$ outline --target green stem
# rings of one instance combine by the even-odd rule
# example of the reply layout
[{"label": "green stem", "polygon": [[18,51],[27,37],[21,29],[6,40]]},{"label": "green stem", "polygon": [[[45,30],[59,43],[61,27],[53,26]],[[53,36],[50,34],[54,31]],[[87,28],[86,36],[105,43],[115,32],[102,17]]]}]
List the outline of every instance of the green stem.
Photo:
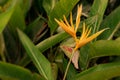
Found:
[{"label": "green stem", "polygon": [[72,58],[74,54],[75,50],[74,51],[73,49],[72,54],[67,65],[65,72],[63,79],[64,80],[65,80],[69,67],[72,60]]}]

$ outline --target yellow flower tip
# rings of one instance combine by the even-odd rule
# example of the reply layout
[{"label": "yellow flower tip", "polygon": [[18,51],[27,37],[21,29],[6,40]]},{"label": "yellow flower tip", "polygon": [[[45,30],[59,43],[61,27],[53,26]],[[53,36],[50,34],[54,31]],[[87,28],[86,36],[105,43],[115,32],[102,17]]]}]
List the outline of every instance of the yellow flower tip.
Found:
[{"label": "yellow flower tip", "polygon": [[[76,20],[76,26],[74,28],[72,16],[72,11],[70,14],[70,25],[66,18],[64,14],[63,16],[64,22],[63,20],[59,20],[55,19],[55,21],[60,25],[58,26],[63,27],[61,28],[73,37],[75,41],[78,41],[77,38],[76,34],[78,27],[80,23],[80,18],[82,11],[82,5],[78,6]],[[88,33],[84,31],[83,33],[87,34]],[[84,36],[86,35],[82,35]],[[84,24],[84,26],[85,26],[85,25]],[[83,38],[84,38],[85,37],[83,37]]]},{"label": "yellow flower tip", "polygon": [[56,24],[57,22],[60,27],[63,22],[61,19],[59,20],[55,18],[54,19],[56,22]]},{"label": "yellow flower tip", "polygon": [[79,48],[80,48],[86,44],[91,41],[97,37],[106,30],[109,28],[106,28],[101,30],[89,37],[87,36],[90,34],[91,30],[91,27],[89,30],[84,28],[86,27],[84,25],[83,27],[83,31],[82,35],[80,39],[76,41],[76,45],[74,49],[75,51]]},{"label": "yellow flower tip", "polygon": [[54,19],[59,25],[60,26],[62,27],[63,23],[62,20],[57,20],[56,18]]},{"label": "yellow flower tip", "polygon": [[80,16],[82,12],[82,5],[79,6],[79,4],[77,10],[77,15],[79,15]]},{"label": "yellow flower tip", "polygon": [[[64,15],[65,24],[61,19],[60,21],[56,19],[55,20],[59,25],[62,29],[72,36],[74,38],[76,38],[76,33],[73,28],[69,25],[65,16]],[[73,25],[73,27],[74,27],[74,26]]]},{"label": "yellow flower tip", "polygon": [[72,28],[73,30],[74,28],[72,16],[72,11],[70,14],[70,24]]},{"label": "yellow flower tip", "polygon": [[61,22],[55,18],[54,19],[57,23]]},{"label": "yellow flower tip", "polygon": [[77,45],[74,49],[74,51],[77,51],[78,49]]},{"label": "yellow flower tip", "polygon": [[79,6],[78,4],[78,13],[82,13],[82,4]]},{"label": "yellow flower tip", "polygon": [[78,6],[77,12],[76,23],[76,28],[75,30],[76,32],[80,23],[80,19],[82,11],[82,5]]},{"label": "yellow flower tip", "polygon": [[63,16],[66,26],[67,25],[69,28],[70,26],[64,14]]},{"label": "yellow flower tip", "polygon": [[106,30],[109,28],[104,28],[106,29],[103,29],[97,32],[91,36],[87,38],[87,42],[88,42],[96,38],[97,37]]},{"label": "yellow flower tip", "polygon": [[91,31],[92,28],[90,28],[87,33],[86,38],[90,35]]}]

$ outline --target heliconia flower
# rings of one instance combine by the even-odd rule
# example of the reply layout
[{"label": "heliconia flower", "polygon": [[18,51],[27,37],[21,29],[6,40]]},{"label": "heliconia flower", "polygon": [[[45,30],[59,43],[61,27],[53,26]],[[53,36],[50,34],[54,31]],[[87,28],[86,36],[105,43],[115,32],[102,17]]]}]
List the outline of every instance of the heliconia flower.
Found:
[{"label": "heliconia flower", "polygon": [[78,5],[77,13],[76,22],[74,27],[72,16],[72,13],[70,13],[70,25],[65,16],[66,15],[63,15],[64,21],[63,20],[59,20],[55,19],[55,21],[60,25],[58,26],[62,27],[62,29],[72,36],[74,39],[76,44],[74,48],[69,47],[65,46],[62,46],[63,51],[65,51],[67,56],[70,58],[70,59],[67,66],[64,77],[63,76],[63,80],[65,80],[66,76],[67,73],[71,62],[72,61],[76,69],[80,68],[78,66],[79,52],[77,52],[78,50],[78,48],[80,48],[88,43],[94,39],[98,36],[104,31],[107,29],[105,29],[101,30],[90,36],[89,36],[91,32],[91,27],[90,29],[85,27],[85,23],[83,23],[83,30],[80,38],[78,39],[76,35],[76,33],[80,23],[80,19],[82,11],[82,5],[80,5],[79,7]]},{"label": "heliconia flower", "polygon": [[76,34],[78,27],[80,23],[80,18],[82,10],[82,5],[80,6],[78,6],[77,14],[76,21],[76,26],[73,25],[72,13],[70,13],[70,25],[68,22],[65,16],[66,15],[63,15],[64,21],[55,19],[55,21],[60,25],[58,26],[62,27],[62,29],[72,36],[75,40],[77,39]]},{"label": "heliconia flower", "polygon": [[90,36],[89,36],[91,31],[91,27],[90,29],[87,28],[86,30],[85,23],[83,23],[83,29],[82,34],[80,38],[81,39],[77,39],[75,49],[74,47],[75,52],[78,48],[80,48],[86,44],[94,39],[101,34],[101,33],[107,29],[108,28],[104,29],[103,29]]}]

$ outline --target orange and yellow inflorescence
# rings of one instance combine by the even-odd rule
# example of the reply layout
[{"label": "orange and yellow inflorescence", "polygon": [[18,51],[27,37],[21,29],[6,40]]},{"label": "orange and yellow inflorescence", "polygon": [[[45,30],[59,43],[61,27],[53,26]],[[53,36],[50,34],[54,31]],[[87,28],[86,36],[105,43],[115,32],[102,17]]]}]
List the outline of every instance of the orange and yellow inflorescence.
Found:
[{"label": "orange and yellow inflorescence", "polygon": [[63,20],[59,20],[55,19],[55,21],[60,25],[58,26],[62,27],[62,29],[72,36],[74,39],[76,43],[76,45],[74,49],[75,51],[79,48],[80,48],[86,44],[94,39],[102,33],[105,29],[102,30],[97,32],[94,34],[90,36],[89,36],[91,32],[91,27],[90,29],[86,28],[85,23],[83,23],[83,30],[80,38],[77,38],[76,34],[78,27],[80,23],[80,19],[82,11],[82,5],[78,6],[76,21],[75,27],[73,24],[72,15],[72,13],[70,13],[70,25],[68,22],[65,16],[66,15],[63,15],[64,21]]}]

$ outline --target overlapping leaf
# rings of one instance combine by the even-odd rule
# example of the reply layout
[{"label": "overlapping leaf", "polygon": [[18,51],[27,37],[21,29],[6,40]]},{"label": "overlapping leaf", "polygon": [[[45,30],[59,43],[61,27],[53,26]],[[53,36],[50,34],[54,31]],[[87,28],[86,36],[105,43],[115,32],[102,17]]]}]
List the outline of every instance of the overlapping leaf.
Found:
[{"label": "overlapping leaf", "polygon": [[100,39],[112,39],[112,38],[114,34],[118,29],[120,25],[120,15],[119,17],[120,10],[120,6],[117,8],[112,12],[103,20],[101,25],[100,28],[101,29],[108,27],[109,29],[109,30],[104,32],[99,38]]},{"label": "overlapping leaf", "polygon": [[27,53],[28,54],[35,65],[40,73],[42,75],[48,80],[53,80],[52,72],[50,63],[45,57],[35,46],[25,34],[19,30],[18,31],[19,37]]},{"label": "overlapping leaf", "polygon": [[9,2],[13,5],[8,6],[11,7],[4,12],[0,13],[0,24],[1,22],[0,27],[0,34],[2,32],[4,28],[7,24],[10,18],[14,11],[17,0],[12,0]]},{"label": "overlapping leaf", "polygon": [[114,77],[120,76],[120,69],[119,71],[120,67],[120,62],[116,62],[114,63],[102,64],[91,68],[80,73],[74,76],[71,80],[108,80]]},{"label": "overlapping leaf", "polygon": [[[93,34],[97,31],[99,30],[100,25],[103,18],[104,12],[105,12],[108,0],[103,1],[101,0],[94,0],[93,4],[90,11],[89,16],[85,21],[88,26],[92,27],[92,34]],[[82,69],[85,69],[86,65],[87,67],[88,61],[87,63],[88,59],[89,55],[88,57],[89,51],[88,52],[89,47],[87,44],[87,46],[82,47],[80,51],[80,57],[81,55],[80,61],[80,65]]]},{"label": "overlapping leaf", "polygon": [[70,12],[77,3],[79,0],[68,0],[70,1],[66,0],[60,0],[60,1],[56,3],[56,4],[52,10],[49,15],[49,19],[48,23],[52,33],[54,32],[57,27],[57,23],[55,22],[54,18],[58,19],[62,19],[63,18],[63,14],[64,15],[68,16]]},{"label": "overlapping leaf", "polygon": [[10,77],[11,80],[15,80],[13,79],[18,80],[18,79],[21,80],[34,80],[33,77],[32,73],[28,70],[18,66],[12,64],[1,62],[0,63],[0,78],[8,78],[9,79]]}]

